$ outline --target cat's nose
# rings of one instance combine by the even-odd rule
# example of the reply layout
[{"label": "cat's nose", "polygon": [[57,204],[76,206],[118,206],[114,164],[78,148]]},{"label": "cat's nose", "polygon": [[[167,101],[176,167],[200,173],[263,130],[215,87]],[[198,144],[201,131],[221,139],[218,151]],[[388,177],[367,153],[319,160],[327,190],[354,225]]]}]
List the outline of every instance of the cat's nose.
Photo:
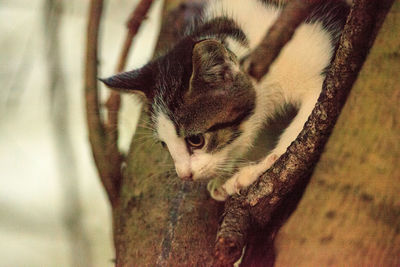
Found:
[{"label": "cat's nose", "polygon": [[181,179],[187,181],[192,181],[193,179],[193,175],[191,172],[183,176],[180,176]]},{"label": "cat's nose", "polygon": [[190,167],[190,162],[176,162],[175,165],[176,172],[179,178],[183,180],[191,180],[193,179],[193,175],[192,171]]}]

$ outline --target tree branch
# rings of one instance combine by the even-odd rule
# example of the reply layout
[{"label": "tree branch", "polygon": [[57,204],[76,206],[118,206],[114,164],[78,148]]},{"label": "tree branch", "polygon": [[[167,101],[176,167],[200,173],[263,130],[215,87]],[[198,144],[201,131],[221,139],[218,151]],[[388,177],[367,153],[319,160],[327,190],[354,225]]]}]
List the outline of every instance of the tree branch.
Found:
[{"label": "tree branch", "polygon": [[[228,262],[234,263],[243,247],[235,247],[236,251],[217,246],[221,238],[232,240],[237,244],[244,244],[243,235],[240,230],[247,227],[249,217],[255,220],[259,225],[264,226],[269,222],[272,212],[276,210],[297,185],[305,181],[310,175],[334,126],[347,97],[356,79],[385,16],[391,7],[393,0],[382,1],[376,0],[357,0],[353,5],[340,41],[340,45],[330,70],[323,85],[323,90],[317,104],[304,128],[298,137],[278,160],[258,181],[243,192],[242,196],[234,196],[231,201],[227,202],[225,209],[225,216],[219,230],[216,253],[228,251],[230,253],[218,256]],[[268,66],[256,67],[254,62],[251,69],[257,69],[255,76],[258,80],[262,77],[261,73],[268,71]],[[249,205],[249,215],[231,208],[231,206],[239,206]],[[242,220],[231,221],[231,217],[247,216]],[[275,35],[270,35],[270,40],[262,43],[274,43],[272,37]],[[260,54],[256,57],[250,57],[265,59],[264,55]],[[268,58],[276,58],[276,55],[267,55]],[[261,49],[257,51],[266,51],[267,48]],[[272,48],[279,45],[271,45]],[[224,244],[230,244],[226,240]]]},{"label": "tree branch", "polygon": [[281,50],[287,42],[289,42],[298,26],[305,20],[313,7],[322,0],[311,0],[307,1],[301,0],[291,0],[286,6],[261,42],[254,51],[250,54],[250,63],[248,73],[257,80],[260,81],[263,76],[268,72],[270,66],[279,54]]},{"label": "tree branch", "polygon": [[[107,121],[103,122],[101,118],[101,112],[99,106],[98,86],[97,83],[98,71],[97,67],[98,61],[98,44],[100,23],[103,6],[103,0],[92,0],[89,9],[89,19],[87,32],[85,86],[86,108],[89,137],[96,166],[101,180],[109,198],[111,204],[114,208],[118,203],[120,186],[122,176],[121,171],[122,157],[118,149],[117,143],[118,137],[118,114],[120,106],[120,97],[118,93],[112,92],[106,104],[107,110]],[[142,0],[136,7],[127,23],[128,31],[117,67],[117,72],[121,72],[124,69],[132,42],[153,1],[154,0]]]},{"label": "tree branch", "polygon": [[117,67],[117,72],[122,72],[125,68],[131,45],[132,45],[133,39],[136,35],[143,21],[147,18],[147,14],[154,0],[142,0],[137,5],[134,10],[130,15],[126,25],[127,29],[128,27],[128,32],[126,36]]},{"label": "tree branch", "polygon": [[223,216],[223,220],[218,230],[215,247],[215,260],[217,266],[229,266],[238,260],[242,254],[242,250],[246,243],[248,232],[250,225],[250,214],[248,208],[243,205],[244,201],[238,201],[235,199],[231,198],[227,200]]},{"label": "tree branch", "polygon": [[[114,167],[115,176],[114,182],[119,190],[122,176],[120,169],[123,160],[118,148],[118,116],[121,103],[120,93],[112,90],[106,103],[107,113],[107,122],[105,126],[106,132],[106,149],[107,149],[106,153],[109,157],[110,162]],[[116,72],[121,72],[124,70],[132,44],[133,40],[136,35],[152,4],[153,0],[142,0],[137,5],[131,14],[126,25],[128,30],[119,59],[116,70]]]},{"label": "tree branch", "polygon": [[103,7],[103,0],[92,0],[90,4],[89,13],[89,18],[87,32],[85,71],[85,88],[86,110],[89,138],[94,158],[99,174],[100,178],[109,198],[111,205],[114,207],[118,199],[118,188],[114,182],[115,173],[106,153],[106,137],[104,125],[101,119],[100,112],[97,80],[98,72],[97,66],[98,62],[98,44],[100,23]]},{"label": "tree branch", "polygon": [[[119,59],[116,70],[117,73],[122,72],[125,68],[129,53],[133,40],[137,33],[144,19],[145,19],[153,1],[154,0],[142,0],[136,7],[129,17],[128,21],[126,24],[128,30]],[[113,150],[118,150],[117,144],[118,138],[118,112],[120,108],[120,94],[115,91],[111,91],[109,98],[107,101],[106,106],[108,110],[108,122],[106,127],[108,133],[110,146],[114,146]]]}]

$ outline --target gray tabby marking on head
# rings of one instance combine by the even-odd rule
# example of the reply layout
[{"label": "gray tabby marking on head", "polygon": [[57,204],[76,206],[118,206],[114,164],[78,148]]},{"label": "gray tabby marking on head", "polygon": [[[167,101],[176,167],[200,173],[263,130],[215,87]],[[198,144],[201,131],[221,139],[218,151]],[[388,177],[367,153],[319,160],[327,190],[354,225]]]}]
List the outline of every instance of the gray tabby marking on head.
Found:
[{"label": "gray tabby marking on head", "polygon": [[178,135],[182,137],[209,132],[210,140],[207,150],[211,152],[224,147],[240,136],[241,131],[238,126],[253,113],[255,106],[255,92],[249,77],[241,71],[235,55],[225,47],[219,40],[209,39],[197,41],[191,38],[185,38],[172,50],[164,56],[146,65],[141,69],[116,75],[104,80],[105,84],[114,89],[134,90],[143,90],[150,101],[150,111],[155,122],[159,112],[164,112],[174,124]]},{"label": "gray tabby marking on head", "polygon": [[198,43],[194,46],[192,58],[193,70],[189,85],[189,90],[185,93],[183,104],[174,116],[178,124],[189,134],[199,133],[208,131],[217,130],[218,125],[237,126],[244,119],[249,116],[254,108],[255,102],[255,92],[248,77],[240,71],[235,56],[229,51],[219,42],[215,40],[206,40]]}]

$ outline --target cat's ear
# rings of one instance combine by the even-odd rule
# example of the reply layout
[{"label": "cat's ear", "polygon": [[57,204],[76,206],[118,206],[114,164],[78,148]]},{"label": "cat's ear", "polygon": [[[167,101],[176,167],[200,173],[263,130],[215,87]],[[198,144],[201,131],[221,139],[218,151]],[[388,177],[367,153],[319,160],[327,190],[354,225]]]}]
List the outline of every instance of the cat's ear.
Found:
[{"label": "cat's ear", "polygon": [[153,76],[153,72],[149,66],[144,66],[143,68],[131,71],[125,72],[120,73],[104,79],[98,79],[101,81],[108,87],[111,89],[119,91],[123,91],[125,92],[145,95],[148,99],[152,99],[154,95]]},{"label": "cat's ear", "polygon": [[200,41],[194,46],[192,56],[192,82],[207,83],[220,83],[229,86],[229,84],[233,82],[235,75],[239,70],[238,63],[235,55],[231,52],[227,50],[223,44],[216,40],[208,39],[209,40]]}]

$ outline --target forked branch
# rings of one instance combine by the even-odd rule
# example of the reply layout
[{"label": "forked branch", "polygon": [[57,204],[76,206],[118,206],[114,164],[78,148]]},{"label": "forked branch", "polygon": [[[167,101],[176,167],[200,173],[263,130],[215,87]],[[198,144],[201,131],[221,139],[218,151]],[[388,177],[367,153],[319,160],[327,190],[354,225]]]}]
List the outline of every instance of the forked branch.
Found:
[{"label": "forked branch", "polygon": [[[108,112],[107,121],[103,122],[101,114],[97,80],[98,74],[98,48],[100,23],[103,5],[103,0],[92,0],[89,9],[89,18],[87,34],[86,57],[85,90],[87,119],[90,143],[98,172],[111,204],[114,207],[118,204],[120,185],[122,177],[121,171],[122,157],[117,145],[118,137],[118,114],[120,106],[120,97],[118,93],[112,92],[106,104]],[[131,15],[127,24],[128,31],[117,67],[117,73],[124,69],[132,42],[142,22],[145,18],[151,5],[154,0],[142,0],[136,7]]]},{"label": "forked branch", "polygon": [[119,170],[115,171],[111,165],[105,152],[106,150],[106,134],[104,124],[101,118],[101,112],[99,106],[99,99],[97,78],[98,76],[98,46],[100,22],[103,8],[103,0],[92,0],[90,4],[89,13],[89,19],[87,31],[86,56],[85,67],[85,87],[86,109],[87,122],[88,126],[89,138],[95,162],[103,185],[106,191],[111,204],[114,207],[118,199],[118,188],[114,180],[119,179]]},{"label": "forked branch", "polygon": [[[134,37],[135,37],[151,6],[154,0],[141,0],[130,15],[128,21],[126,25],[128,29],[118,62],[116,70],[117,73],[122,72],[125,68]],[[108,121],[106,126],[108,138],[108,145],[113,151],[112,155],[119,155],[119,151],[117,154],[118,149],[117,145],[118,141],[118,115],[121,103],[120,95],[119,92],[111,91],[110,95],[106,103],[106,105],[108,112]],[[115,158],[113,161],[120,165],[121,159]]]}]

